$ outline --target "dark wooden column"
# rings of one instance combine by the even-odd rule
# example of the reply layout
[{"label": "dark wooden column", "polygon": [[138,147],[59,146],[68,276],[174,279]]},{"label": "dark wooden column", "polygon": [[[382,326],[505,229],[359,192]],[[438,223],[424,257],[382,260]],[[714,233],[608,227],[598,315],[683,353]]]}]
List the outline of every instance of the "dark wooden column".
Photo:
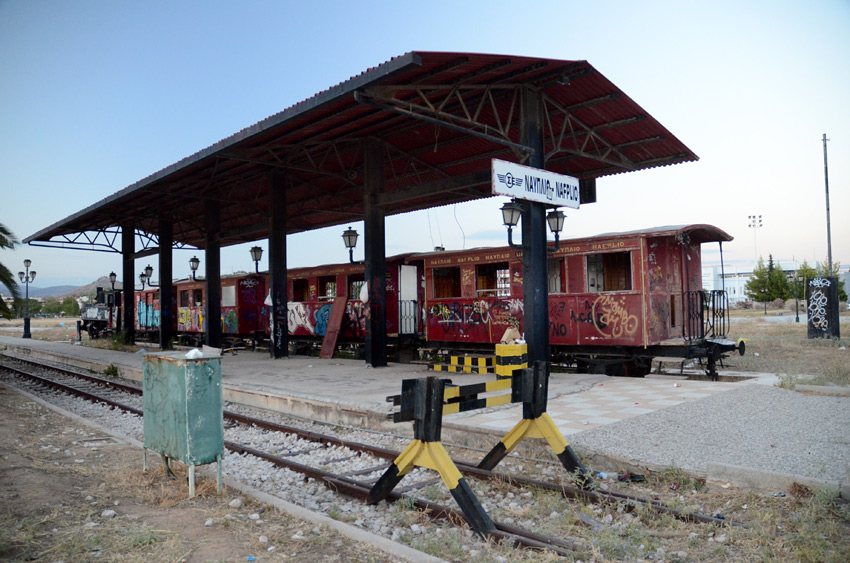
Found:
[{"label": "dark wooden column", "polygon": [[123,330],[126,342],[132,344],[135,338],[135,325],[134,321],[135,317],[135,271],[134,267],[135,257],[135,227],[131,220],[122,224],[122,265],[123,301]]},{"label": "dark wooden column", "polygon": [[286,200],[285,177],[282,173],[274,172],[269,175],[270,226],[269,231],[269,287],[272,304],[269,309],[269,315],[271,326],[271,333],[270,356],[275,359],[288,357],[288,304],[287,285],[286,240],[287,227],[286,220]]},{"label": "dark wooden column", "polygon": [[173,238],[173,224],[170,219],[160,218],[158,229],[159,251],[160,303],[160,319],[159,342],[161,350],[171,349],[171,341],[174,336],[174,315],[176,309],[173,297],[173,286],[172,282],[173,274],[172,264],[173,260],[172,252]]},{"label": "dark wooden column", "polygon": [[378,204],[378,196],[382,193],[384,180],[383,169],[383,148],[379,143],[368,142],[365,148],[364,176],[365,190],[364,198],[365,242],[365,278],[368,283],[369,302],[368,307],[369,313],[366,325],[365,351],[367,363],[374,367],[382,367],[387,365],[386,306],[386,269],[384,207]]},{"label": "dark wooden column", "polygon": [[[528,363],[549,360],[549,327],[548,304],[546,214],[545,204],[522,200],[523,281],[524,323],[525,338],[528,345]],[[545,168],[544,142],[539,91],[526,85],[523,92],[521,119],[521,143],[535,150],[526,165],[541,169]]]},{"label": "dark wooden column", "polygon": [[221,348],[222,340],[221,309],[220,238],[220,211],[218,202],[207,200],[205,204],[205,217],[206,239],[205,256],[206,280],[205,284],[206,304],[205,310],[206,314],[205,321],[206,325],[205,342],[209,347]]}]

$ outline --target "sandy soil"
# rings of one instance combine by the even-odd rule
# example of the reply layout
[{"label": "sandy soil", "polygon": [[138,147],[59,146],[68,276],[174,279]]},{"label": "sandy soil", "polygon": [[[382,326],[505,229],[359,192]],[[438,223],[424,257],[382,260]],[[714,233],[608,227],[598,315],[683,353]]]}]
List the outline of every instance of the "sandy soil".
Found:
[{"label": "sandy soil", "polygon": [[[390,557],[370,546],[351,541],[330,530],[285,514],[232,490],[217,494],[214,480],[201,478],[198,482],[198,497],[189,500],[185,472],[178,471],[178,481],[166,479],[154,455],[153,467],[142,473],[140,449],[116,442],[114,438],[61,415],[6,388],[0,387],[0,524],[0,560],[89,561],[160,561],[183,562],[218,561],[281,561],[391,561]],[[245,503],[239,508],[231,508],[228,503],[238,497]],[[111,518],[103,515],[109,509],[116,513]],[[204,525],[211,518],[212,526]]]}]

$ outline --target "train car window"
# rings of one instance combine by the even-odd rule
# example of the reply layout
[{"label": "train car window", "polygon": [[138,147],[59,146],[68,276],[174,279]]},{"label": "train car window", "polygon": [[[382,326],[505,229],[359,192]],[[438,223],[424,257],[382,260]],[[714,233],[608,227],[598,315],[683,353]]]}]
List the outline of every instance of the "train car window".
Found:
[{"label": "train car window", "polygon": [[497,263],[484,264],[476,266],[476,291],[478,297],[510,296],[510,276],[507,262]]},{"label": "train car window", "polygon": [[221,306],[226,307],[236,307],[236,286],[224,286],[220,289],[222,290],[221,302]]},{"label": "train car window", "polygon": [[291,301],[296,302],[303,302],[307,301],[309,283],[307,279],[294,279],[292,282],[292,292]]},{"label": "train car window", "polygon": [[670,295],[670,324],[671,328],[676,327],[676,308],[675,295]]},{"label": "train car window", "polygon": [[349,299],[359,299],[361,290],[365,283],[365,279],[364,274],[349,274],[348,277],[348,295],[347,293]]},{"label": "train car window", "polygon": [[203,302],[203,289],[193,289],[193,302],[196,307],[202,306]]},{"label": "train car window", "polygon": [[179,298],[180,307],[188,307],[190,306],[189,299],[189,291],[187,290],[181,290],[180,293],[180,300]]},{"label": "train car window", "polygon": [[337,289],[336,276],[323,276],[319,278],[319,294],[318,296],[319,300],[333,300],[337,294]]},{"label": "train car window", "polygon": [[562,273],[564,261],[564,258],[552,258],[548,260],[548,292],[551,294],[556,294],[565,293],[565,287],[562,281]]},{"label": "train car window", "polygon": [[632,290],[631,276],[631,258],[629,252],[592,255],[587,257],[588,292],[617,291]]},{"label": "train car window", "polygon": [[446,268],[434,268],[432,273],[434,288],[434,298],[452,298],[461,296],[461,276],[459,267],[448,267]]}]

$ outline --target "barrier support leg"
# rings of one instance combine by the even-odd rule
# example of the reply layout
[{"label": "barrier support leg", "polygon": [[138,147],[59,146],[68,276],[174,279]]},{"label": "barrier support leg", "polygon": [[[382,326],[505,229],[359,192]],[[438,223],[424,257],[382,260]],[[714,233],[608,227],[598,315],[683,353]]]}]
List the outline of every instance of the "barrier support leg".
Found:
[{"label": "barrier support leg", "polygon": [[577,475],[580,485],[585,488],[589,487],[591,479],[580,460],[546,411],[548,388],[548,365],[544,362],[535,362],[533,369],[523,369],[518,378],[518,382],[513,391],[523,399],[523,417],[503,439],[493,447],[478,465],[480,469],[491,470],[514,449],[523,438],[546,439],[558,459],[566,470]]},{"label": "barrier support leg", "polygon": [[417,380],[413,388],[414,396],[414,439],[394,461],[370,490],[371,502],[376,503],[386,498],[393,489],[412,468],[419,466],[437,471],[466,517],[467,521],[474,531],[483,537],[495,529],[495,525],[476,497],[440,441],[443,401],[443,381],[435,377]]}]

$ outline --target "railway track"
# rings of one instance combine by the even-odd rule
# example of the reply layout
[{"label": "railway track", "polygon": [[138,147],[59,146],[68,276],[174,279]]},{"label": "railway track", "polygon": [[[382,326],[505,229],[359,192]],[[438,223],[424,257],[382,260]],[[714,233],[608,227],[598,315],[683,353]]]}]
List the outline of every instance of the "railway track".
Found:
[{"label": "railway track", "polygon": [[[264,461],[267,469],[259,479],[273,493],[277,481],[284,481],[283,486],[311,479],[327,489],[323,494],[310,484],[307,488],[317,498],[320,510],[330,496],[337,493],[369,503],[369,489],[400,451],[380,446],[343,438],[225,409],[225,447],[236,456],[228,456],[224,464],[226,474],[233,465],[238,473],[240,464],[232,460],[253,458]],[[468,463],[455,462],[465,476],[477,479],[476,491],[485,507],[496,504],[499,494],[519,499],[531,497],[534,491],[543,491],[583,502],[617,507],[618,511],[628,512],[640,509],[690,522],[727,526],[741,526],[741,524],[699,513],[678,510],[658,501],[614,491],[584,490],[564,482],[549,482],[480,469]],[[6,357],[1,364],[3,371],[25,379],[40,388],[49,388],[141,417],[142,391],[138,385],[126,384],[58,366]],[[457,524],[464,521],[462,513],[446,504],[451,498],[431,471],[418,468],[410,473],[402,484],[387,498],[392,504],[404,499],[404,505],[416,507],[432,519],[447,519]],[[549,549],[561,555],[572,555],[584,548],[579,538],[574,540],[534,533],[508,520],[496,523],[496,530],[490,534],[493,539],[535,549]],[[602,522],[575,510],[576,516],[586,525],[594,528],[603,526]]]}]

